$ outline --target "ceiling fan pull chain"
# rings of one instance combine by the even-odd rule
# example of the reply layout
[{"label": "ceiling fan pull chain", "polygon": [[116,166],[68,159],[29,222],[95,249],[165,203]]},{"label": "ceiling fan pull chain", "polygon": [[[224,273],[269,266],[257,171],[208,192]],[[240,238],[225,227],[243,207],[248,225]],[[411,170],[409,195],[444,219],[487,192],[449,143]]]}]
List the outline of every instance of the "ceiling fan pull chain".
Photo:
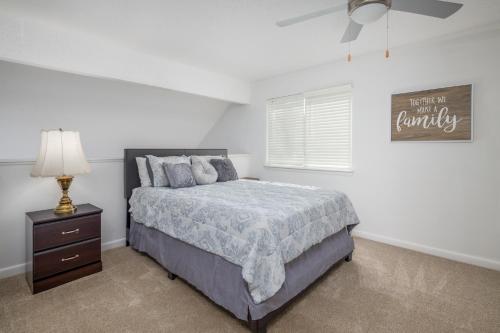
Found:
[{"label": "ceiling fan pull chain", "polygon": [[348,29],[349,36],[348,49],[348,54],[347,61],[350,63],[352,61],[351,48],[351,28],[349,24]]},{"label": "ceiling fan pull chain", "polygon": [[352,61],[351,48],[351,42],[349,42],[348,50],[349,48],[348,54],[347,61],[350,62]]},{"label": "ceiling fan pull chain", "polygon": [[389,48],[389,7],[387,8],[386,21],[386,43],[385,58],[388,59],[389,59],[390,55]]}]

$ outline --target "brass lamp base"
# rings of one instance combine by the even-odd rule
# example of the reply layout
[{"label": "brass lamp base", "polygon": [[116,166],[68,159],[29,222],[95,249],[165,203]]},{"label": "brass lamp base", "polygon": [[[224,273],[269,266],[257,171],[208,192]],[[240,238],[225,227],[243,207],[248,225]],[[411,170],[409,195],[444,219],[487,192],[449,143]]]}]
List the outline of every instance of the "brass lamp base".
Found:
[{"label": "brass lamp base", "polygon": [[56,178],[58,183],[62,191],[62,196],[59,202],[59,204],[54,210],[54,214],[71,214],[76,211],[76,207],[72,204],[72,200],[70,198],[68,194],[69,189],[73,179],[73,176],[61,176]]}]

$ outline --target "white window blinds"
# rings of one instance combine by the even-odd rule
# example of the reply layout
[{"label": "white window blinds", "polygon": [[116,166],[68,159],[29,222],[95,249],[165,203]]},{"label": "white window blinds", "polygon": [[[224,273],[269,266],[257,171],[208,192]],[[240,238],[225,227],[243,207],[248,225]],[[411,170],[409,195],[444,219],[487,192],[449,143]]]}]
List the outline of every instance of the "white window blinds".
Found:
[{"label": "white window blinds", "polygon": [[267,160],[266,165],[280,167],[350,171],[352,167],[351,144],[351,104],[352,94],[350,86],[337,87],[272,99],[268,100],[267,107]]}]

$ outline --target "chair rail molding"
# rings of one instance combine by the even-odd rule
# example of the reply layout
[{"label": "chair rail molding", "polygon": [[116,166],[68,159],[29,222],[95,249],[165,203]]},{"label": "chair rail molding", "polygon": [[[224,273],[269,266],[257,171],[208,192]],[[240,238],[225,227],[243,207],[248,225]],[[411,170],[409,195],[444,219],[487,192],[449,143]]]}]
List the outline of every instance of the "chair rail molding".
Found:
[{"label": "chair rail molding", "polygon": [[[29,165],[33,165],[35,164],[35,160],[31,159],[0,159],[0,167],[3,166]],[[87,160],[88,162],[92,164],[113,163],[123,163],[123,158],[117,158],[111,157],[109,158],[92,158]]]}]

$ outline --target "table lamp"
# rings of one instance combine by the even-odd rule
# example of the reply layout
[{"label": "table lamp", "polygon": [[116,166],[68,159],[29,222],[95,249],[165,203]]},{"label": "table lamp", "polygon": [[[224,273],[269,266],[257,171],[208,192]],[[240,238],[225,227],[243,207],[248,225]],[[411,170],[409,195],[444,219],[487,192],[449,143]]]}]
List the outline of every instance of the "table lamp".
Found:
[{"label": "table lamp", "polygon": [[40,152],[31,173],[32,177],[56,177],[58,183],[62,191],[62,196],[57,207],[53,210],[57,214],[70,214],[76,212],[76,207],[73,205],[68,193],[69,188],[75,175],[89,173],[91,169],[85,157],[80,140],[79,132],[73,131],[66,131],[60,130],[42,130],[41,135],[41,139]]}]

